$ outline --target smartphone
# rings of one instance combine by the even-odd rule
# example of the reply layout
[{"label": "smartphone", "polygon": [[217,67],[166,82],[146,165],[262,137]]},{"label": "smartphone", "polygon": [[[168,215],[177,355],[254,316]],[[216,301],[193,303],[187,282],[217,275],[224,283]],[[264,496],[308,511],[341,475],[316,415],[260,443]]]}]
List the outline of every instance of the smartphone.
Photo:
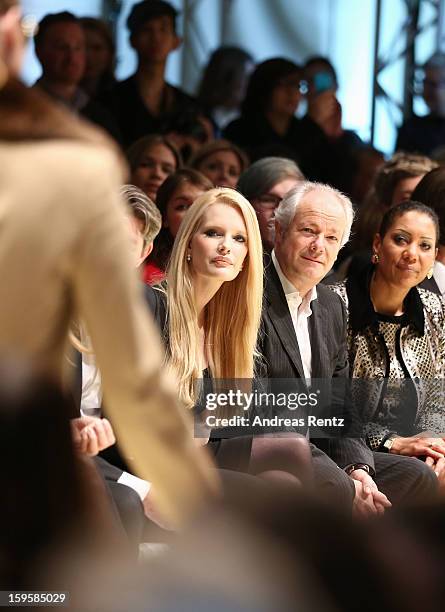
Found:
[{"label": "smartphone", "polygon": [[313,83],[314,93],[319,94],[328,90],[335,90],[336,86],[335,82],[332,76],[329,72],[317,72],[313,77]]}]

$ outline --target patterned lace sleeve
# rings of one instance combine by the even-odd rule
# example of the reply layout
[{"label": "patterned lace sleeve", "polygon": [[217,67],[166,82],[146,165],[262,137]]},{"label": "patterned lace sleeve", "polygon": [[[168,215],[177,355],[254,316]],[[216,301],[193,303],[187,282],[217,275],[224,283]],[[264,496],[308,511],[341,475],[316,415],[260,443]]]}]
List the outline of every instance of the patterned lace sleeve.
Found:
[{"label": "patterned lace sleeve", "polygon": [[387,439],[390,434],[396,433],[387,428],[377,423],[369,423],[365,429],[365,435],[366,441],[371,450],[376,451],[381,450],[383,442]]}]

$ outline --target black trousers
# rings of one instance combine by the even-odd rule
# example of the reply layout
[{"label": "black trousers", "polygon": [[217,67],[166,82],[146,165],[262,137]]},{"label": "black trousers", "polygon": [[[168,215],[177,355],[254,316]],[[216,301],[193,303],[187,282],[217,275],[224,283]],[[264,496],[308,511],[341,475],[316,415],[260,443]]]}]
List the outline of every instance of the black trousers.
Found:
[{"label": "black trousers", "polygon": [[137,553],[139,544],[142,540],[145,521],[145,517],[142,503],[140,498],[136,491],[126,485],[118,483],[117,480],[123,472],[100,457],[95,457],[95,463],[98,471],[104,480],[108,491],[110,495],[110,501],[116,516],[116,520],[120,522],[128,538],[131,547]]},{"label": "black trousers", "polygon": [[[416,458],[402,456],[378,452],[373,452],[376,474],[374,479],[380,491],[385,494],[394,506],[413,505],[421,503],[427,503],[433,499],[437,492],[437,478],[433,471],[422,461]],[[314,470],[315,487],[321,497],[345,510],[351,509],[355,491],[352,481],[343,470],[338,467],[326,454],[311,443],[312,455]]]}]

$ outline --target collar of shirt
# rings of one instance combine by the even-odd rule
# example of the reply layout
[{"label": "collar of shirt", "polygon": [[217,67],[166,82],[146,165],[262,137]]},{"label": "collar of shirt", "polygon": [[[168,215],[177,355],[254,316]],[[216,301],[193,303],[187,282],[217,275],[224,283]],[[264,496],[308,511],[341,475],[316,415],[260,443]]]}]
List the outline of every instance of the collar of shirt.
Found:
[{"label": "collar of shirt", "polygon": [[441,294],[441,295],[445,295],[445,266],[443,263],[436,260],[434,266],[434,278]]},{"label": "collar of shirt", "polygon": [[81,88],[77,88],[72,99],[68,101],[61,97],[54,94],[48,85],[46,79],[43,77],[37,80],[34,86],[37,86],[44,90],[49,96],[68,107],[72,111],[79,112],[87,105],[89,101],[89,97],[87,93]]},{"label": "collar of shirt", "polygon": [[302,298],[299,292],[291,282],[287,279],[282,270],[274,252],[272,250],[271,257],[279,278],[288,303],[289,309],[292,314],[296,312],[305,316],[309,317],[312,313],[310,305],[313,300],[317,299],[317,291],[315,286]]},{"label": "collar of shirt", "polygon": [[[346,291],[348,296],[349,310],[349,323],[354,334],[360,333],[369,326],[377,332],[379,323],[378,313],[375,312],[370,295],[370,285],[374,269],[374,264],[369,264],[365,267],[348,276],[345,282]],[[404,300],[405,324],[412,324],[416,329],[420,335],[424,335],[424,313],[423,304],[416,287],[412,287],[408,292]]]}]

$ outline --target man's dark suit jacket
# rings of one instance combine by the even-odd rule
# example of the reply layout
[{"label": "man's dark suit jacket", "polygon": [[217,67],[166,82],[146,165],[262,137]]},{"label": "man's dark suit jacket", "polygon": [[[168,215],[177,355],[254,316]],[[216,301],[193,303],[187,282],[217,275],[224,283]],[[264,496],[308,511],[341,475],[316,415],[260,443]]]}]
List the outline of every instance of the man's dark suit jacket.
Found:
[{"label": "man's dark suit jacket", "polygon": [[[271,259],[267,257],[265,264],[265,288],[262,321],[262,337],[260,341],[260,350],[266,362],[267,376],[271,378],[304,378],[304,370],[294,327],[284,291],[277,272]],[[312,354],[312,378],[328,379],[340,377],[349,379],[349,370],[346,346],[346,312],[339,296],[319,283],[317,287],[317,299],[311,302],[312,315],[308,319]],[[374,469],[374,461],[373,454],[362,438],[326,438],[312,441],[323,450],[342,468],[355,463],[364,463]]]}]

